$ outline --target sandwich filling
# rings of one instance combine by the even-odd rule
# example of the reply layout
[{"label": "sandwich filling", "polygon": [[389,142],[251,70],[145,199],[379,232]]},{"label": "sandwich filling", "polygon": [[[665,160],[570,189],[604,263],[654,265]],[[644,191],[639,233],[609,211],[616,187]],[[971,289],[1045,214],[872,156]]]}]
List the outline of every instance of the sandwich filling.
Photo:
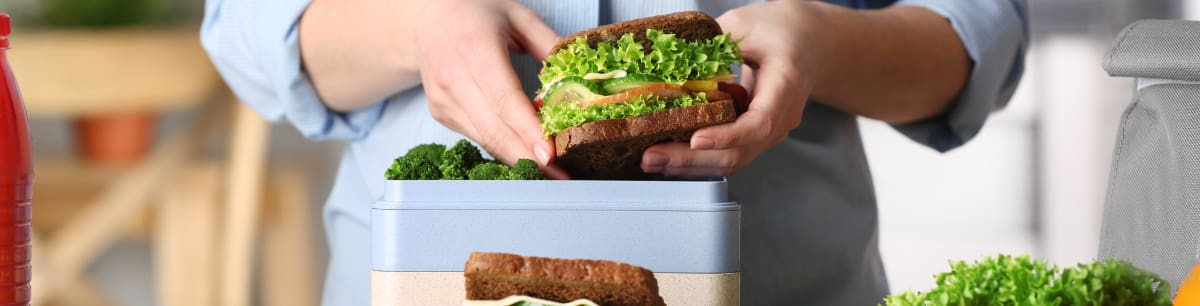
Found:
[{"label": "sandwich filling", "polygon": [[731,96],[721,90],[722,84],[734,81],[730,66],[742,60],[737,44],[728,33],[697,41],[689,41],[655,29],[647,29],[645,35],[651,46],[649,51],[631,33],[621,36],[615,43],[599,42],[594,49],[589,46],[586,37],[578,37],[565,47],[547,57],[543,71],[539,76],[544,86],[538,92],[537,102],[543,130],[547,136],[553,136],[568,128],[600,120],[629,118],[669,109],[703,104],[713,101],[729,100]]}]

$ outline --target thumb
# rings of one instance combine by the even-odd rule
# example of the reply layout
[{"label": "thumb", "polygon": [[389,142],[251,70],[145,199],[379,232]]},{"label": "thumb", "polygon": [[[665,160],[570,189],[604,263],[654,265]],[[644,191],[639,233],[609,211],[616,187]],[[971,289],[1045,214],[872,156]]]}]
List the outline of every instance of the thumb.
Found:
[{"label": "thumb", "polygon": [[517,44],[524,50],[538,61],[542,61],[548,56],[550,51],[559,40],[559,36],[553,29],[549,27],[537,13],[526,7],[518,4],[518,8],[510,11],[509,20],[513,29]]}]

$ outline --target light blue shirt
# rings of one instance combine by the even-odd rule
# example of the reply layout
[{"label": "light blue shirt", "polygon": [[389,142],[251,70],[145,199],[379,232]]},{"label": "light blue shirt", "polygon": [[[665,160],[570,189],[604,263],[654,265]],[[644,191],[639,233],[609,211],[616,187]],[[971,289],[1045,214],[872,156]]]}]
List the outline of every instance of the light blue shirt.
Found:
[{"label": "light blue shirt", "polygon": [[[731,196],[742,204],[742,296],[744,305],[876,305],[888,291],[878,247],[878,225],[875,198],[855,116],[815,102],[808,104],[802,125],[729,180]],[[207,0],[201,41],[220,72],[239,98],[270,120],[286,119],[311,140],[351,139],[323,214],[331,253],[323,304],[329,306],[365,306],[369,304],[369,212],[373,201],[382,195],[383,173],[394,158],[420,143],[450,143],[464,137],[443,127],[430,116],[423,90],[419,87],[397,94],[367,108],[348,113],[332,112],[321,103],[300,63],[297,22],[311,0],[281,0],[259,1]],[[1028,37],[1024,0],[902,0],[899,4],[924,6],[946,17],[960,36],[973,63],[969,80],[952,108],[944,115],[917,123],[893,126],[906,136],[941,152],[956,148],[977,134],[990,112],[1005,106],[1020,80]],[[528,1],[524,1],[561,35],[617,21],[684,10],[703,10],[714,16],[752,1]],[[536,87],[539,64],[527,56],[516,56],[513,63],[527,91]],[[876,8],[889,5],[894,1],[846,0],[829,2],[860,8]]]}]

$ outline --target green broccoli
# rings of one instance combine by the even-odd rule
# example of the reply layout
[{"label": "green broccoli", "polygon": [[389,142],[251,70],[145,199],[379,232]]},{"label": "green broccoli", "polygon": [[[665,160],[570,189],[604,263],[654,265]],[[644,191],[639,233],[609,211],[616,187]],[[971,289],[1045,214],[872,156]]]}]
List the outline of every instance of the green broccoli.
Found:
[{"label": "green broccoli", "polygon": [[431,143],[419,145],[411,149],[403,156],[396,158],[391,166],[385,173],[385,177],[390,180],[437,180],[441,179],[454,180],[470,179],[475,180],[542,180],[546,177],[538,168],[536,163],[528,159],[520,159],[513,168],[499,162],[483,159],[481,151],[466,139],[459,141],[447,150],[444,145]]},{"label": "green broccoli", "polygon": [[390,180],[437,180],[441,178],[441,174],[436,163],[423,156],[416,155],[410,156],[406,155],[395,159],[392,165],[385,173],[386,178]]},{"label": "green broccoli", "polygon": [[430,160],[435,164],[440,164],[442,156],[446,149],[444,145],[433,143],[422,144],[412,148],[404,156],[421,156]]},{"label": "green broccoli", "polygon": [[458,141],[455,145],[444,152],[442,159],[438,167],[442,175],[442,179],[453,180],[461,180],[467,178],[467,172],[477,164],[487,161],[482,156],[478,148],[468,141],[464,139]]},{"label": "green broccoli", "polygon": [[511,174],[510,169],[507,165],[492,161],[481,163],[471,169],[467,174],[468,179],[473,180],[499,180],[506,179]]},{"label": "green broccoli", "polygon": [[512,180],[544,180],[545,176],[534,161],[527,159],[520,159],[508,173],[507,179]]}]

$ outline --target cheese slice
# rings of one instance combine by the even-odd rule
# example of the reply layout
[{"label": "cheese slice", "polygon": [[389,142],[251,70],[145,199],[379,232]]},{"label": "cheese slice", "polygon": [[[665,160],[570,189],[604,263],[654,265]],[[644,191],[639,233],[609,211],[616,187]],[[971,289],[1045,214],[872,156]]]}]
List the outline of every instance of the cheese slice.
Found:
[{"label": "cheese slice", "polygon": [[[586,80],[594,81],[605,80],[615,78],[622,78],[628,75],[627,71],[619,69],[605,73],[595,73],[597,72],[588,73],[582,77]],[[720,74],[706,80],[692,80],[687,82],[713,82],[714,84],[718,82],[724,82],[731,83],[736,81],[736,80],[733,74]],[[540,93],[536,95],[536,98],[543,98],[551,88],[564,78],[560,77],[543,84],[542,88],[539,91]],[[710,90],[716,90],[714,88]]]},{"label": "cheese slice", "polygon": [[589,80],[605,80],[613,78],[622,78],[626,76],[627,72],[623,70],[615,70],[605,73],[589,73],[583,76],[584,79]]},{"label": "cheese slice", "polygon": [[522,295],[520,296],[510,296],[501,300],[465,300],[462,306],[510,306],[522,302],[534,303],[535,305],[556,306],[599,306],[598,304],[586,299],[580,299],[565,303],[560,303]]}]

